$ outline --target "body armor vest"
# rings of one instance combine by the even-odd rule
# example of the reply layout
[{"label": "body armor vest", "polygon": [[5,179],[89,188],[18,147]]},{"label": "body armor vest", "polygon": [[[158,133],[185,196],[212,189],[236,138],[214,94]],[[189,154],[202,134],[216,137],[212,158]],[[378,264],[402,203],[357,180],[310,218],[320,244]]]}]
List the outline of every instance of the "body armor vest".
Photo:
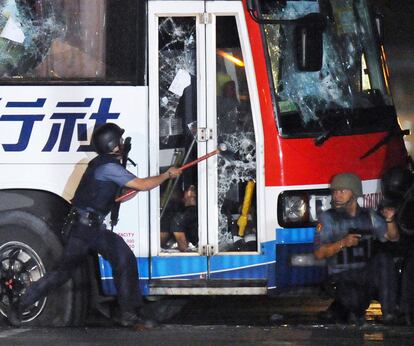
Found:
[{"label": "body armor vest", "polygon": [[[344,248],[336,254],[336,263],[335,267],[342,270],[363,267],[367,263],[371,256],[374,237],[372,229],[373,225],[369,209],[361,209],[358,215],[359,223],[364,226],[359,229],[350,228],[342,235],[351,234],[360,234],[361,238],[357,246]],[[334,209],[329,210],[334,222],[334,228],[339,230],[344,227],[344,221],[343,216]]]},{"label": "body armor vest", "polygon": [[82,209],[94,211],[104,216],[108,214],[115,203],[115,199],[119,189],[119,187],[116,183],[108,181],[100,181],[95,178],[95,171],[101,166],[108,163],[113,163],[121,165],[119,161],[112,155],[105,154],[98,156],[89,162],[88,166],[83,176],[72,200],[72,205]]}]

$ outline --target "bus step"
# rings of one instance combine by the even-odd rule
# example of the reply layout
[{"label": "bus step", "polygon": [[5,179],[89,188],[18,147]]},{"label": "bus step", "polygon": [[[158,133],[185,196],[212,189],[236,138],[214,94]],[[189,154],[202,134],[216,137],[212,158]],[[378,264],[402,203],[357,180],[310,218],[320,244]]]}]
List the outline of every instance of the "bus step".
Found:
[{"label": "bus step", "polygon": [[236,287],[266,287],[268,281],[257,279],[244,279],[240,280],[224,279],[213,279],[199,280],[201,279],[192,280],[184,279],[186,280],[168,279],[155,279],[150,281],[150,287],[175,287],[184,288],[189,287],[193,288],[202,287],[227,288]]}]

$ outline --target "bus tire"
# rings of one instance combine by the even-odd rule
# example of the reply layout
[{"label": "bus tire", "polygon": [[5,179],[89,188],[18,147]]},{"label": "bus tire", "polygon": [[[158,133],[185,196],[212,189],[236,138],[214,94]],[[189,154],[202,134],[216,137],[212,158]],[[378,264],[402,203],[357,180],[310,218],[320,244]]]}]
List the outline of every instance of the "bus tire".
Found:
[{"label": "bus tire", "polygon": [[[63,247],[58,237],[49,226],[42,219],[27,212],[15,210],[0,212],[0,284],[0,313],[5,316],[9,302],[19,296],[32,281],[36,281],[55,266],[61,258],[63,251]],[[85,315],[87,307],[87,292],[84,288],[85,282],[84,268],[80,268],[71,279],[46,297],[41,299],[26,310],[23,314],[23,325],[30,326],[65,326],[74,324],[79,325]]]}]

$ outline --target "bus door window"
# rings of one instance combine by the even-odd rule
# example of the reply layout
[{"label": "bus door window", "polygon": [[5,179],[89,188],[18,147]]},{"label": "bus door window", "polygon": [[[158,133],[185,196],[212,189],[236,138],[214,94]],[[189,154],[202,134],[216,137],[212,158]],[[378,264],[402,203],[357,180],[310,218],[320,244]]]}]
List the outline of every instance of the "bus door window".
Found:
[{"label": "bus door window", "polygon": [[256,195],[255,191],[256,169],[256,148],[251,107],[243,57],[235,18],[231,16],[218,16],[216,22],[216,53],[217,139],[219,144],[225,143],[229,153],[219,156],[218,165],[218,242],[220,252],[243,251],[257,251]]},{"label": "bus door window", "polygon": [[[196,36],[196,21],[194,17],[160,17],[159,22],[159,128],[160,167],[161,171],[166,169],[171,165],[178,167],[197,158],[197,143],[196,139],[197,125]],[[161,224],[160,245],[163,252],[182,252],[197,251],[198,245],[197,169],[197,165],[185,170],[178,180],[171,180],[161,187],[160,198]]]}]

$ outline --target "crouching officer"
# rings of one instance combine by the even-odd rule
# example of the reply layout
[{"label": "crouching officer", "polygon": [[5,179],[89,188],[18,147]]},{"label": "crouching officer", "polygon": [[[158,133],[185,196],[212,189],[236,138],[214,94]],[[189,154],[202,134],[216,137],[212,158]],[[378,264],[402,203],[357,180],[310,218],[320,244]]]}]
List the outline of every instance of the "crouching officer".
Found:
[{"label": "crouching officer", "polygon": [[387,222],[379,215],[372,210],[360,207],[357,202],[357,198],[362,196],[362,186],[360,178],[356,175],[351,173],[343,173],[335,176],[331,182],[332,208],[324,212],[320,216],[314,243],[314,254],[317,259],[327,259],[328,269],[332,285],[334,286],[334,300],[325,315],[330,321],[340,322],[363,323],[365,312],[373,298],[381,303],[384,323],[393,323],[396,306],[397,292],[397,273],[391,256],[384,253],[372,254],[372,240],[376,239],[382,242],[388,241],[397,241],[399,237],[398,230],[394,221]]},{"label": "crouching officer", "polygon": [[394,220],[398,227],[400,234],[400,240],[394,244],[388,244],[383,250],[392,254],[400,275],[400,311],[403,315],[407,324],[414,325],[414,218],[413,214],[414,206],[414,178],[413,174],[409,169],[401,167],[393,167],[385,172],[381,179],[382,192],[384,197],[379,206],[380,213],[388,220]]},{"label": "crouching officer", "polygon": [[11,304],[8,313],[8,321],[14,326],[20,326],[22,313],[31,305],[70,279],[72,270],[83,262],[90,251],[99,252],[111,265],[115,284],[117,291],[119,310],[114,318],[116,322],[123,326],[131,326],[142,321],[139,315],[139,309],[142,303],[138,282],[138,275],[135,255],[120,236],[106,229],[103,220],[113,207],[117,193],[122,186],[141,191],[148,191],[158,186],[169,178],[176,178],[181,173],[178,169],[171,167],[165,173],[155,176],[144,178],[138,178],[123,167],[120,162],[123,149],[123,129],[112,123],[107,123],[96,129],[92,136],[92,142],[98,155],[89,163],[72,200],[72,207],[66,221],[65,230],[67,234],[63,256],[56,268],[32,284],[18,302]]}]

